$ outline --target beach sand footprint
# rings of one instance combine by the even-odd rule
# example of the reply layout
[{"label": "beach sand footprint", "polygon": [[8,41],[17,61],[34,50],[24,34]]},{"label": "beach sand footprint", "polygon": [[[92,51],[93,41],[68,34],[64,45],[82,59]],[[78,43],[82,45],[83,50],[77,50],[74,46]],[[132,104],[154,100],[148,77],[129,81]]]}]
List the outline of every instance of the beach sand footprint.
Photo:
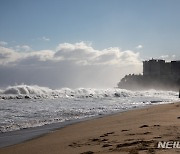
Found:
[{"label": "beach sand footprint", "polygon": [[126,135],[131,136],[137,135],[133,133],[130,133]]},{"label": "beach sand footprint", "polygon": [[[139,154],[141,153],[154,154],[156,153],[158,149],[157,148],[158,140],[159,142],[162,138],[166,137],[166,139],[173,139],[169,137],[173,136],[172,135],[172,130],[176,133],[176,137],[180,136],[180,132],[178,135],[179,130],[177,126],[173,126],[165,127],[157,123],[151,125],[145,124],[143,124],[136,127],[141,129],[137,130],[137,132],[134,132],[128,129],[121,129],[119,133],[121,133],[120,134],[113,132],[115,131],[109,132],[105,132],[103,135],[103,133],[96,137],[85,140],[74,142],[70,145],[69,146],[76,148],[81,148],[85,146],[90,145],[91,147],[96,146],[102,149],[98,152],[104,152],[115,153],[119,152],[119,153],[123,152],[130,154],[134,154],[138,153]],[[123,134],[126,136],[123,142],[116,137],[112,137],[115,136],[120,136],[118,135]],[[86,151],[80,154],[90,154],[97,153],[97,150],[96,152],[90,151]],[[167,133],[159,134],[159,129],[161,128],[167,131],[165,132]],[[157,130],[157,133],[154,133],[153,130]],[[150,137],[148,135],[152,136],[151,139],[147,139]],[[142,139],[141,135],[145,135]],[[176,138],[176,140],[178,139],[180,138]],[[148,131],[151,130],[153,131]]]},{"label": "beach sand footprint", "polygon": [[115,148],[111,148],[108,150],[113,151],[124,152],[128,152],[130,154],[139,154],[140,151],[142,151],[149,154],[155,154],[155,149],[156,141],[152,140],[137,140],[130,142],[126,142],[118,144],[117,144]]},{"label": "beach sand footprint", "polygon": [[102,135],[99,136],[101,137],[108,137],[106,136],[111,135],[115,133],[116,132],[110,132],[106,133]]},{"label": "beach sand footprint", "polygon": [[138,128],[145,128],[150,126],[147,125],[143,125]]},{"label": "beach sand footprint", "polygon": [[136,147],[138,145],[147,146],[155,141],[153,140],[136,140],[138,141],[127,142],[119,144],[117,144],[116,148],[130,147],[135,145]]},{"label": "beach sand footprint", "polygon": [[125,139],[127,140],[123,140],[126,141],[132,141],[136,139]]},{"label": "beach sand footprint", "polygon": [[68,145],[69,146],[74,148],[81,147],[83,145],[78,143],[74,142],[73,143]]},{"label": "beach sand footprint", "polygon": [[113,146],[112,144],[105,144],[102,146],[103,148]]},{"label": "beach sand footprint", "polygon": [[109,139],[103,139],[100,141],[105,142],[109,141],[107,140]]},{"label": "beach sand footprint", "polygon": [[152,126],[156,127],[160,127],[160,125],[158,124],[156,124]]},{"label": "beach sand footprint", "polygon": [[152,137],[155,139],[159,139],[163,137],[160,136],[159,136]]},{"label": "beach sand footprint", "polygon": [[146,132],[142,133],[142,135],[147,135],[152,133],[150,132]]},{"label": "beach sand footprint", "polygon": [[130,130],[124,129],[120,131],[123,132],[129,131]]},{"label": "beach sand footprint", "polygon": [[94,152],[92,151],[88,151],[80,153],[81,154],[94,154]]},{"label": "beach sand footprint", "polygon": [[97,141],[101,141],[101,140],[97,138],[93,138],[89,140],[93,142]]}]

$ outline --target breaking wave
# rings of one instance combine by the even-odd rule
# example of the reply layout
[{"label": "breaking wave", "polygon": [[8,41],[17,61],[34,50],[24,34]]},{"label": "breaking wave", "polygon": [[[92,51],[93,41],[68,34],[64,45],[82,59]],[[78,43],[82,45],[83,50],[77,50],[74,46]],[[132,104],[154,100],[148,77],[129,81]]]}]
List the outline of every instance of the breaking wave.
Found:
[{"label": "breaking wave", "polygon": [[73,120],[91,117],[101,115],[124,111],[135,108],[139,108],[145,106],[153,104],[161,104],[166,103],[173,102],[178,100],[178,92],[168,91],[159,91],[155,90],[143,91],[132,91],[121,89],[111,88],[113,89],[98,89],[86,88],[68,89],[70,88],[54,89],[54,90],[47,87],[42,87],[35,85],[17,85],[15,86],[10,86],[6,88],[0,90],[0,133],[32,127],[42,126],[48,124],[57,123],[61,123],[69,120]]},{"label": "breaking wave", "polygon": [[15,86],[10,86],[4,89],[0,89],[0,99],[24,99],[24,98],[28,99],[35,98],[33,99],[43,98],[47,98],[51,99],[56,98],[75,98],[73,97],[82,98],[88,98],[90,97],[95,98],[114,97],[130,97],[145,96],[152,97],[156,96],[169,97],[174,96],[174,97],[178,96],[177,92],[169,91],[158,91],[154,90],[142,91],[133,91],[122,89],[113,88],[111,89],[102,89],[82,88],[73,89],[67,88],[63,88],[54,90],[47,87],[42,87],[35,85],[17,85]]}]

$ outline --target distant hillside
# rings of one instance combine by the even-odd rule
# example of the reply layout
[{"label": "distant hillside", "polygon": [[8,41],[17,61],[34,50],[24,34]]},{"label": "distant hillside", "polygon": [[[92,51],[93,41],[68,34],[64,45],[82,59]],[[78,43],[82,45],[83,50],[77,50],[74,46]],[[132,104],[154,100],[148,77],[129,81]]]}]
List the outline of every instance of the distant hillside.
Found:
[{"label": "distant hillside", "polygon": [[131,75],[127,75],[118,83],[118,87],[122,89],[137,90],[153,89],[166,90],[178,90],[180,87],[180,78],[177,80],[175,80],[171,78],[167,78],[155,77],[139,75],[133,75],[129,74]]}]

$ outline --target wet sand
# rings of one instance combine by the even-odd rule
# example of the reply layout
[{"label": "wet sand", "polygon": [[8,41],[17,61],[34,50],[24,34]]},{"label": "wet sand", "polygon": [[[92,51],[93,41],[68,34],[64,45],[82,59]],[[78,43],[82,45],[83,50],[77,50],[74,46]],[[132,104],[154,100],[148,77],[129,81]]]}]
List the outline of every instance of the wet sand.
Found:
[{"label": "wet sand", "polygon": [[157,148],[158,141],[180,141],[180,103],[171,103],[173,104],[159,105],[155,105],[147,108],[134,110],[120,113],[104,117],[86,121],[71,125],[65,127],[37,138],[15,145],[3,148],[0,149],[0,154],[91,154],[95,153],[102,154],[110,153],[115,154],[115,153],[119,154],[163,154],[180,153],[180,148],[167,149]]}]

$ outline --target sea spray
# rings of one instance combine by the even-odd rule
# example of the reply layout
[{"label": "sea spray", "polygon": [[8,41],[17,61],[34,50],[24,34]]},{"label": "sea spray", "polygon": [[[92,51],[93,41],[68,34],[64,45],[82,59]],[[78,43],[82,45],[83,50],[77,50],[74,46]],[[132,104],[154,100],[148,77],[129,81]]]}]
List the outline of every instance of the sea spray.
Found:
[{"label": "sea spray", "polygon": [[55,98],[64,98],[71,97],[84,98],[91,97],[96,98],[115,97],[129,97],[148,96],[152,96],[152,97],[156,95],[158,96],[162,95],[164,96],[165,95],[170,96],[168,95],[178,96],[177,92],[169,91],[158,91],[154,90],[144,91],[133,91],[122,89],[115,88],[107,89],[103,89],[83,88],[72,89],[68,88],[63,88],[54,90],[47,87],[42,87],[35,85],[18,85],[16,86],[10,86],[4,89],[0,89],[0,98],[7,99],[14,99],[19,98],[17,99],[30,98],[50,98],[48,99]]},{"label": "sea spray", "polygon": [[55,123],[64,122],[68,120],[73,120],[114,113],[124,111],[135,108],[138,108],[153,104],[160,104],[172,102],[178,100],[178,92],[168,91],[158,91],[154,90],[144,91],[132,91],[121,89],[111,88],[113,89],[104,89],[82,88],[72,89],[68,88],[54,89],[54,90],[47,87],[42,87],[35,85],[18,85],[16,86],[10,86],[4,89],[0,89],[0,131],[4,132],[22,129],[31,127],[35,127]]}]

